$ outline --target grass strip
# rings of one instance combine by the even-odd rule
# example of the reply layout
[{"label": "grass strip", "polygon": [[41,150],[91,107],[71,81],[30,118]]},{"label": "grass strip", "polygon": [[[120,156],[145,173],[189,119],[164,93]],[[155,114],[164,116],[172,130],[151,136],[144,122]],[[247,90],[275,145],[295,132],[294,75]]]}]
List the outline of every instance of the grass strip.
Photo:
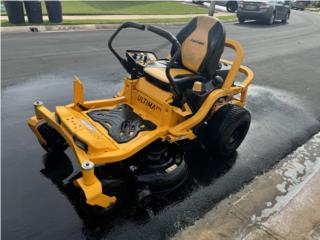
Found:
[{"label": "grass strip", "polygon": [[[200,7],[194,5],[171,1],[168,2],[164,1],[62,1],[61,3],[62,5],[63,15],[164,15],[187,14],[192,14],[207,13],[208,11],[206,8]],[[47,15],[47,10],[44,1],[42,1],[42,9],[43,15]],[[5,11],[0,14],[2,15],[6,15]]]}]

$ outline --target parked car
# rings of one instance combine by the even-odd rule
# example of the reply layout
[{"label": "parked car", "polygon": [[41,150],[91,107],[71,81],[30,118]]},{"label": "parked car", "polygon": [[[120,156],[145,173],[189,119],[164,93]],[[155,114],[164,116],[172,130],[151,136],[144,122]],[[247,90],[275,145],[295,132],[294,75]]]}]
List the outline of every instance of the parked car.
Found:
[{"label": "parked car", "polygon": [[254,20],[263,21],[268,24],[273,24],[276,20],[280,20],[284,23],[288,23],[287,22],[290,16],[290,1],[282,0],[254,0],[256,1],[248,0],[244,0],[238,3],[238,8],[237,15],[239,23],[243,23],[247,20]]},{"label": "parked car", "polygon": [[[237,10],[238,6],[237,1],[233,0],[228,0],[230,1],[216,1],[216,5],[218,5],[226,7],[227,11],[230,12],[235,12]],[[193,3],[197,4],[201,4],[206,2],[210,3],[212,1],[210,0],[192,0]]]},{"label": "parked car", "polygon": [[291,8],[293,9],[302,10],[302,12],[305,8],[310,2],[311,1],[301,1],[293,0],[291,4]]}]

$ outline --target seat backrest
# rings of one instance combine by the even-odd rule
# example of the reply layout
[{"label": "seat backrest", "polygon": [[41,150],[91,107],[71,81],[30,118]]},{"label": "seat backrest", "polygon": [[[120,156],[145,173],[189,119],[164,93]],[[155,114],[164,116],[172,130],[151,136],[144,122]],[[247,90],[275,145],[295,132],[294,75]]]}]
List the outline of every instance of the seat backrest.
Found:
[{"label": "seat backrest", "polygon": [[[220,58],[223,52],[225,39],[225,31],[223,26],[220,21],[213,17],[207,16],[201,16],[193,18],[177,35],[177,38],[181,45],[181,51],[180,64],[186,68],[194,72],[199,73],[210,79],[214,76],[218,66]],[[171,56],[174,54],[175,50],[173,47],[171,50]]]}]

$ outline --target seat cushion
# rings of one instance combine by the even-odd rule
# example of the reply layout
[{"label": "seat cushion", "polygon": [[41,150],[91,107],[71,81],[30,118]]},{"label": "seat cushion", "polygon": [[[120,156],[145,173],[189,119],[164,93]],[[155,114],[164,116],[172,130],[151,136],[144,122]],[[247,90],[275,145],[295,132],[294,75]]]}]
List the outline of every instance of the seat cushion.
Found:
[{"label": "seat cushion", "polygon": [[[144,70],[145,76],[148,81],[164,90],[169,91],[170,89],[170,83],[167,77],[165,72],[166,70],[166,66],[157,64],[158,65],[153,65],[145,67]],[[181,91],[182,91],[187,88],[192,88],[194,81],[195,81],[201,77],[188,70],[183,68],[170,68],[170,73],[174,81]]]},{"label": "seat cushion", "polygon": [[[144,72],[148,75],[155,78],[164,83],[169,84],[169,81],[167,77],[165,72],[166,68],[154,67],[148,67],[144,69]],[[193,75],[193,73],[188,70],[180,68],[173,68],[169,70],[172,77],[173,78],[175,78],[180,75],[180,76],[184,76]]]}]

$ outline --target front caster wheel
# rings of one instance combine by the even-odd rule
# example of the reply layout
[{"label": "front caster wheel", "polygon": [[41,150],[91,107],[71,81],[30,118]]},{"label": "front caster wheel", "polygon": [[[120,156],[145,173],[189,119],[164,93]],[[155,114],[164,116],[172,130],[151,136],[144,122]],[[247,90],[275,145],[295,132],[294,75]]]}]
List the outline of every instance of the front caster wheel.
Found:
[{"label": "front caster wheel", "polygon": [[80,206],[82,211],[87,215],[93,217],[109,217],[123,205],[125,197],[125,183],[123,180],[119,179],[107,179],[109,180],[104,180],[102,181],[103,193],[109,196],[114,196],[117,198],[116,202],[112,205],[106,208],[105,208],[98,206],[93,206],[86,203],[86,198],[84,193],[81,189],[80,194]]},{"label": "front caster wheel", "polygon": [[68,145],[62,136],[53,128],[46,122],[40,124],[37,128],[39,132],[46,142],[47,143],[43,144],[41,142],[41,145],[44,149],[46,151],[50,154],[56,154],[63,153],[66,149],[68,146]]},{"label": "front caster wheel", "polygon": [[240,145],[244,139],[248,131],[250,124],[251,120],[251,116],[249,112],[245,109],[239,106],[235,105],[227,104],[219,109],[212,117],[210,120],[208,120],[203,139],[203,144],[210,155],[229,156],[233,154]]}]

